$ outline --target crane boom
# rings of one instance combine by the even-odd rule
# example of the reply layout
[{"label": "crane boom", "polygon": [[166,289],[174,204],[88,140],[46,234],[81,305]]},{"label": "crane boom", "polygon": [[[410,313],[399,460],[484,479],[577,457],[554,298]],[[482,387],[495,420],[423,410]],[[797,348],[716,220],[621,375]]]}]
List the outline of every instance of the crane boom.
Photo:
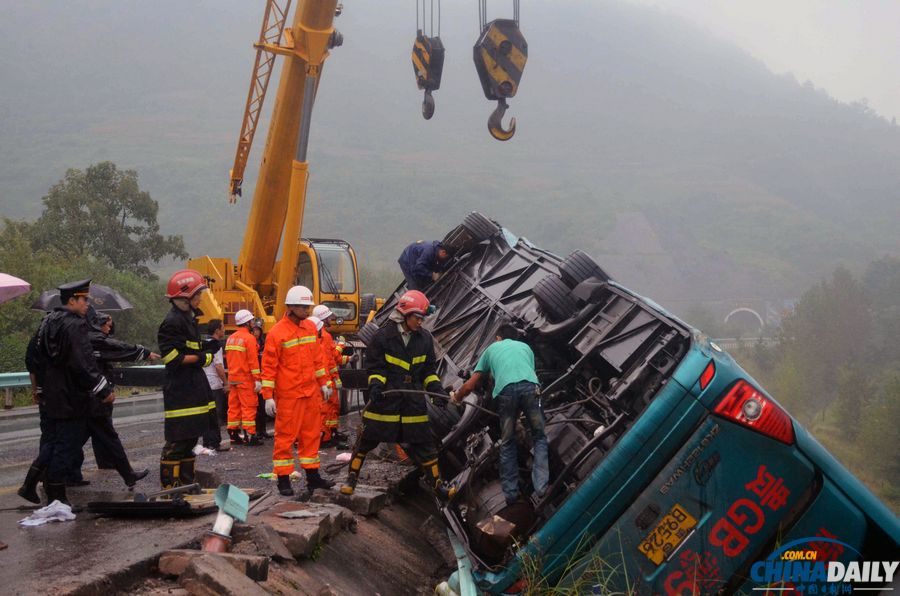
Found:
[{"label": "crane boom", "polygon": [[234,204],[242,193],[243,176],[265,98],[276,55],[265,48],[264,44],[278,44],[281,39],[292,0],[268,0],[266,6],[258,43],[256,44],[257,52],[254,65],[237,148],[233,166],[230,171],[229,200]]},{"label": "crane boom", "polygon": [[[333,38],[333,21],[337,4],[336,0],[301,0],[296,8],[292,29],[285,29],[285,45],[261,44],[264,49],[285,57],[263,158],[256,185],[245,235],[237,264],[239,280],[249,285],[256,285],[271,279],[283,235],[285,249],[280,274],[276,283],[282,284],[293,273],[291,261],[296,262],[293,246],[298,240],[305,198],[305,154],[301,163],[292,159],[300,145],[305,146],[309,131],[309,119],[301,127],[301,115],[311,109],[322,66]],[[292,172],[302,166],[304,178],[292,185]],[[286,292],[287,287],[278,287],[278,294]],[[290,206],[291,219],[286,228]]]}]

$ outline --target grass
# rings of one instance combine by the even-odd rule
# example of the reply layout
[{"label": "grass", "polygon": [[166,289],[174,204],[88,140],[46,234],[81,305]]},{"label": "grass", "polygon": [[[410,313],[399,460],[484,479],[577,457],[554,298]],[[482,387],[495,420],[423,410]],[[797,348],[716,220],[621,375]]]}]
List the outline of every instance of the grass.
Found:
[{"label": "grass", "polygon": [[[117,401],[131,397],[160,391],[160,388],[138,387],[116,386],[115,389]],[[11,391],[13,399],[13,408],[29,407],[35,405],[32,400],[31,389],[26,386],[21,388],[15,388]],[[5,394],[0,394],[3,395],[5,405]]]}]

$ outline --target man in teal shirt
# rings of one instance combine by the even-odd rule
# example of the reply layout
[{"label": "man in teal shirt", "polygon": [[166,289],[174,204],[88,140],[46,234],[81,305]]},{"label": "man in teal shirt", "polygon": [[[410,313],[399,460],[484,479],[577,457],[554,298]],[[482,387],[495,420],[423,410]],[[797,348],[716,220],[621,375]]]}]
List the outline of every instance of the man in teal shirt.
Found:
[{"label": "man in teal shirt", "polygon": [[519,334],[511,324],[502,324],[496,334],[496,341],[483,352],[471,377],[451,397],[458,403],[478,385],[487,373],[494,378],[493,396],[496,401],[501,425],[500,472],[503,491],[508,505],[515,503],[519,496],[519,476],[515,426],[520,412],[524,413],[526,423],[530,429],[533,444],[534,460],[532,472],[532,483],[535,495],[540,498],[545,493],[549,478],[548,445],[544,429],[545,422],[538,395],[539,383],[535,372],[534,353],[528,345],[515,339]]}]

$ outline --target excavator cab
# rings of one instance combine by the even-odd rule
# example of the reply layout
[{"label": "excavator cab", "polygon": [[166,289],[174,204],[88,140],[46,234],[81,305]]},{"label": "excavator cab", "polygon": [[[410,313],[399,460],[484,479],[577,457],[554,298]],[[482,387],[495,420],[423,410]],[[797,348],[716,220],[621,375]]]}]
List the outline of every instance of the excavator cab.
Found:
[{"label": "excavator cab", "polygon": [[330,239],[304,239],[298,243],[298,258],[296,270],[295,283],[309,287],[313,290],[314,299],[317,304],[325,304],[335,313],[335,319],[331,325],[331,332],[335,334],[352,333],[357,331],[360,325],[359,314],[360,292],[356,256],[350,244],[342,240]]}]

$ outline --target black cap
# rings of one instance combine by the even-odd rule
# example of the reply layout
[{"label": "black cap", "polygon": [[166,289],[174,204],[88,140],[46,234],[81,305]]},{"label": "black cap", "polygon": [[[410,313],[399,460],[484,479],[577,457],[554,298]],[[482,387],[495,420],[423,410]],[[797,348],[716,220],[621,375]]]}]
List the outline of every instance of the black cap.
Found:
[{"label": "black cap", "polygon": [[87,297],[89,294],[90,285],[92,280],[89,278],[80,281],[72,282],[58,286],[58,290],[60,291],[60,299],[62,304],[65,305],[71,297],[83,296]]}]

